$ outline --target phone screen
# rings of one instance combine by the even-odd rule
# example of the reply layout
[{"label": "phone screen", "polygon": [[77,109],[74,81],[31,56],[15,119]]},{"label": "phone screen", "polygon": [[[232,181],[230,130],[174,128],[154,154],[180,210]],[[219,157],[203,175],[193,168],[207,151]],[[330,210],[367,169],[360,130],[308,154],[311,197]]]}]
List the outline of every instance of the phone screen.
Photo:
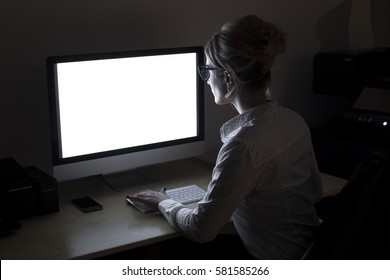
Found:
[{"label": "phone screen", "polygon": [[72,199],[71,201],[73,205],[75,205],[77,208],[86,213],[89,212],[101,210],[103,209],[103,206],[91,198],[89,197],[82,197],[80,198]]}]

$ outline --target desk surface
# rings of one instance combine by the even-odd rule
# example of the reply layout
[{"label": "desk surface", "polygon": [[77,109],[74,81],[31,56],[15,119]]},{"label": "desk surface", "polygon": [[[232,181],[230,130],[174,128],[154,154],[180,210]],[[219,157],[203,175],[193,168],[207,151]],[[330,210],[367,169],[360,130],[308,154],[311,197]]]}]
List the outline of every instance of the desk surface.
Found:
[{"label": "desk surface", "polygon": [[[137,188],[131,189],[125,192],[116,192],[105,183],[101,176],[95,176],[66,182],[59,184],[60,212],[30,218],[20,221],[22,229],[7,235],[0,237],[0,259],[90,259],[104,256],[144,246],[173,238],[179,236],[168,224],[160,213],[142,214],[126,204],[124,195],[137,192]],[[191,184],[196,184],[205,189],[209,182],[211,174],[211,166],[198,161],[188,159],[144,168],[140,171],[159,180],[160,184],[149,188],[159,190],[163,187],[173,188]],[[70,199],[88,195],[103,205],[104,210],[90,213],[83,213],[70,203]],[[337,193],[346,182],[346,180],[325,174],[322,174],[324,186],[324,196]]]}]

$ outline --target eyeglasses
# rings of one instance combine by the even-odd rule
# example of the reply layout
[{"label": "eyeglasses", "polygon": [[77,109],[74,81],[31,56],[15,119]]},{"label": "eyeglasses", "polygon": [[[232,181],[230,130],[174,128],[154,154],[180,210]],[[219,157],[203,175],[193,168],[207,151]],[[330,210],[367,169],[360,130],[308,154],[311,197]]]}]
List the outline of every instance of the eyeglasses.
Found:
[{"label": "eyeglasses", "polygon": [[213,70],[222,70],[224,69],[209,66],[205,65],[201,65],[203,66],[198,66],[198,71],[201,78],[205,81],[207,81],[210,77],[210,71]]}]

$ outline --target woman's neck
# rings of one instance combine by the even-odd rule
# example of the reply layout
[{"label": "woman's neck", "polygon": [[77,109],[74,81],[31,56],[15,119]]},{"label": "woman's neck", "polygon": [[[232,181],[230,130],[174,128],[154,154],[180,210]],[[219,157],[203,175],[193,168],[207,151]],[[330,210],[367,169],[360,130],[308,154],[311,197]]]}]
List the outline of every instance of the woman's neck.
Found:
[{"label": "woman's neck", "polygon": [[269,102],[265,94],[266,90],[256,90],[252,91],[249,91],[241,92],[235,96],[235,97],[231,102],[232,104],[238,112],[240,114],[253,108],[265,103]]}]

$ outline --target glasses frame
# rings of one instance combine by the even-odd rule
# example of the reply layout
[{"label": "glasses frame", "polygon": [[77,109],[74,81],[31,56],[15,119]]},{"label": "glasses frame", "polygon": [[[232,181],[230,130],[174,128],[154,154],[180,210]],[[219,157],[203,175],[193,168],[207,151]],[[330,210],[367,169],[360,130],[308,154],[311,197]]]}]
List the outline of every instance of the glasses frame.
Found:
[{"label": "glasses frame", "polygon": [[199,67],[198,65],[198,70],[199,74],[202,79],[203,80],[207,82],[209,80],[210,76],[210,71],[215,70],[223,70],[223,69],[215,67],[204,65],[200,65]]}]

